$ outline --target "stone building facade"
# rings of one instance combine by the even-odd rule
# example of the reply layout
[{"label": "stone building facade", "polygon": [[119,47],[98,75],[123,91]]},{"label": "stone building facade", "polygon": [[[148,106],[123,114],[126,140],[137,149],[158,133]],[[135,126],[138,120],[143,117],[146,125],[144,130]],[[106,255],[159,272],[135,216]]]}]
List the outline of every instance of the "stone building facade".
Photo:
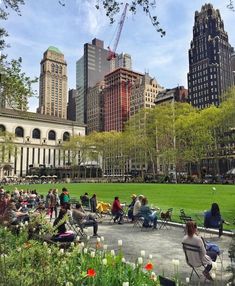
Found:
[{"label": "stone building facade", "polygon": [[214,9],[211,4],[202,5],[201,12],[195,11],[195,20],[193,30],[193,38],[190,45],[189,54],[189,69],[188,78],[189,100],[192,105],[201,109],[209,106],[212,104],[218,106],[224,98],[224,93],[233,85],[233,81],[231,65],[231,58],[232,48],[230,44],[229,45],[228,35],[224,28],[224,23],[218,9]]},{"label": "stone building facade", "polygon": [[64,56],[58,48],[50,46],[44,53],[43,58],[41,62],[40,83],[39,88],[39,106],[37,110],[38,113],[48,115],[54,116],[60,118],[67,119],[67,64],[64,58]]},{"label": "stone building facade", "polygon": [[[37,167],[44,166],[52,169],[61,167],[68,166],[70,162],[70,154],[65,154],[61,147],[64,141],[68,141],[72,135],[78,135],[85,136],[85,127],[76,123],[76,122],[29,112],[23,112],[6,109],[0,109],[0,130],[12,134],[14,146],[14,150],[7,157],[8,159],[4,161],[0,160],[0,178],[4,176],[11,176],[15,175],[21,177],[26,175],[30,172],[30,167]],[[0,137],[0,148],[4,147],[4,141],[3,137]]]}]

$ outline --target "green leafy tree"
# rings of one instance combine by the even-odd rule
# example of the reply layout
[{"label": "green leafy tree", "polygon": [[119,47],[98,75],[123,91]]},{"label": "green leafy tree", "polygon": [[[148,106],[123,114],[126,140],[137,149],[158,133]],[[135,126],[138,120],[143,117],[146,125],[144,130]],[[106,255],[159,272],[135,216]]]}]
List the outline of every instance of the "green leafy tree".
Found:
[{"label": "green leafy tree", "polygon": [[16,155],[15,152],[16,148],[16,144],[14,142],[14,138],[15,138],[14,134],[4,131],[0,131],[0,164],[3,163],[10,163],[11,157]]},{"label": "green leafy tree", "polygon": [[25,110],[27,109],[28,98],[34,95],[32,88],[33,83],[37,82],[37,79],[33,79],[33,80],[26,76],[26,75],[22,70],[21,66],[22,60],[20,57],[18,60],[12,60],[9,62],[6,61],[2,62],[1,86],[0,92],[1,94],[1,100],[6,102],[8,106],[18,109]]}]

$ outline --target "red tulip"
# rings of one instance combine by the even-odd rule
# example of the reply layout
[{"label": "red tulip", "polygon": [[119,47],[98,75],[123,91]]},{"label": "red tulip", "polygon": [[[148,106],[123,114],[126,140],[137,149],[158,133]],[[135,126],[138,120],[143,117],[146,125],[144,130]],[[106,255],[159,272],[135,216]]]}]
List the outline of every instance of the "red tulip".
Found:
[{"label": "red tulip", "polygon": [[96,273],[94,269],[88,269],[87,272],[87,276],[92,277],[93,277],[97,274]]},{"label": "red tulip", "polygon": [[153,270],[153,266],[152,263],[148,263],[145,265],[145,269],[148,271],[149,271]]}]

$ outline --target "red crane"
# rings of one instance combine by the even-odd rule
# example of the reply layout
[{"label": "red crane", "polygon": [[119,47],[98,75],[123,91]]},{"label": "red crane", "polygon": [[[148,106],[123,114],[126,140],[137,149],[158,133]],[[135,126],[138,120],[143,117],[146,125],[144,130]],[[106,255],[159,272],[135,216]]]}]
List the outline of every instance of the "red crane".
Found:
[{"label": "red crane", "polygon": [[124,23],[126,15],[127,7],[128,7],[128,3],[126,3],[122,14],[121,17],[121,18],[118,24],[118,29],[114,44],[112,51],[110,47],[108,47],[109,52],[108,53],[107,60],[109,61],[115,58],[116,58],[116,51],[120,37]]}]

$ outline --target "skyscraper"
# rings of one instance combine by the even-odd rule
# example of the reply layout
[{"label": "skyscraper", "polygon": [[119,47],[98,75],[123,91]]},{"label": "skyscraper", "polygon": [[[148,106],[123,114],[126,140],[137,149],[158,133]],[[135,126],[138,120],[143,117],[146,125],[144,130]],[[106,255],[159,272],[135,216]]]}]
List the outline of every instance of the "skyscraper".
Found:
[{"label": "skyscraper", "polygon": [[151,108],[155,107],[155,103],[154,103],[158,93],[163,90],[163,86],[162,88],[157,82],[156,79],[151,77],[148,73],[145,73],[145,75],[137,80],[136,81],[132,88],[131,92],[130,101],[130,116],[134,115],[135,114],[142,109],[147,108]]},{"label": "skyscraper", "polygon": [[192,39],[189,51],[189,69],[188,78],[189,100],[192,105],[200,108],[204,108],[212,104],[218,106],[224,98],[224,93],[228,88],[232,86],[231,55],[232,50],[228,40],[228,36],[224,29],[224,25],[219,10],[215,10],[211,4],[206,4],[202,7],[200,12],[196,11],[195,14],[195,20],[193,30],[193,39]]},{"label": "skyscraper", "polygon": [[130,103],[131,89],[136,80],[143,76],[142,74],[135,72],[123,68],[119,68],[105,76],[104,104],[104,131],[111,131],[113,130],[118,131],[123,131],[124,123],[129,119],[130,115]]},{"label": "skyscraper", "polygon": [[77,90],[75,89],[70,89],[68,95],[69,95],[67,109],[67,119],[69,120],[76,121],[76,104],[77,94]]},{"label": "skyscraper", "polygon": [[109,73],[112,69],[112,61],[108,61],[107,58],[108,54],[108,50],[104,48],[104,42],[98,39],[93,39],[91,43],[86,43],[84,46],[84,53],[82,57],[77,61],[76,66],[76,87],[78,91],[78,98],[76,107],[77,121],[81,123],[87,123],[87,99],[88,89],[94,87],[99,81],[103,80],[105,75]]},{"label": "skyscraper", "polygon": [[43,58],[40,64],[41,66],[40,78],[39,95],[39,106],[37,110],[38,113],[49,115],[61,118],[67,119],[67,64],[64,58],[64,56],[58,48],[51,46],[44,52]]},{"label": "skyscraper", "polygon": [[132,62],[131,55],[130,55],[126,53],[120,53],[122,54],[118,55],[118,67],[122,67],[127,69],[132,70]]}]

